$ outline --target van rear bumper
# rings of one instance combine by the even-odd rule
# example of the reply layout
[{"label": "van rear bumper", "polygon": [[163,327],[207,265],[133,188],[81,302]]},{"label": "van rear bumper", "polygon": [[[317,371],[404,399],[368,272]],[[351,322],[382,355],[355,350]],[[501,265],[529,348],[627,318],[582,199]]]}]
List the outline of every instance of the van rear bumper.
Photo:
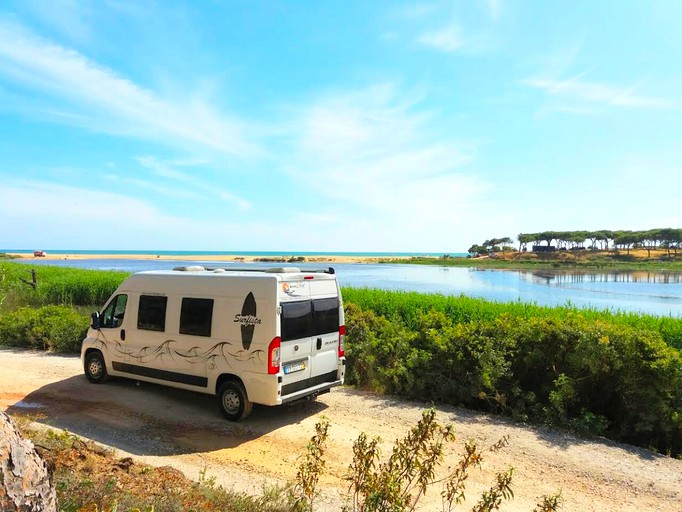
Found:
[{"label": "van rear bumper", "polygon": [[281,403],[283,404],[302,399],[311,395],[315,395],[323,393],[330,390],[332,388],[343,384],[343,380],[337,380],[332,382],[328,382],[304,389],[281,397]]}]

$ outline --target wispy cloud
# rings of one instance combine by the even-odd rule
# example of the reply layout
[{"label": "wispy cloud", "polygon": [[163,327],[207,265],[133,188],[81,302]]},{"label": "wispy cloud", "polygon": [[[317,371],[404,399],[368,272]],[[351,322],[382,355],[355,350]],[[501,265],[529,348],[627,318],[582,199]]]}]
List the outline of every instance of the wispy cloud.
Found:
[{"label": "wispy cloud", "polygon": [[160,178],[172,180],[180,184],[187,194],[188,189],[196,191],[191,194],[197,198],[209,196],[218,198],[232,203],[243,210],[249,210],[252,206],[250,202],[233,193],[184,171],[178,169],[178,167],[192,167],[204,165],[205,161],[189,161],[163,162],[152,156],[142,156],[137,158],[138,163],[147,169],[151,170],[153,174]]},{"label": "wispy cloud", "polygon": [[[33,109],[54,122],[76,125],[97,131],[152,140],[173,146],[184,146],[192,149],[216,151],[223,154],[245,157],[259,153],[259,147],[245,135],[247,123],[216,111],[200,98],[177,102],[167,99],[113,71],[92,61],[80,53],[45,40],[20,25],[0,20],[0,74],[9,83],[30,95]],[[51,100],[41,109],[40,95],[48,96]]]},{"label": "wispy cloud", "polygon": [[[391,247],[433,239],[467,219],[491,185],[462,169],[474,160],[475,144],[439,137],[429,129],[435,122],[435,115],[422,110],[418,95],[404,95],[391,85],[382,84],[360,91],[330,95],[301,110],[302,114],[296,125],[299,132],[293,145],[297,156],[288,170],[295,179],[315,177],[312,181],[317,187],[316,195],[322,194],[332,199],[334,207],[320,211],[319,215],[331,215],[340,208],[358,215],[361,227],[345,234],[357,240],[364,233],[372,234],[363,241],[365,246],[377,247],[380,241],[370,239],[382,232]],[[410,233],[411,240],[402,241],[404,233]],[[433,219],[430,224],[424,223],[424,218]]]},{"label": "wispy cloud", "polygon": [[503,0],[484,0],[491,18],[494,21],[499,21],[502,15],[503,9]]},{"label": "wispy cloud", "polygon": [[502,0],[480,0],[476,3],[472,2],[457,3],[447,2],[441,2],[423,5],[419,8],[402,12],[403,18],[410,22],[409,26],[404,29],[412,32],[414,41],[419,45],[438,52],[445,53],[463,52],[469,54],[481,53],[489,50],[495,39],[495,26],[502,16]]},{"label": "wispy cloud", "polygon": [[453,52],[463,47],[465,43],[462,37],[461,37],[459,28],[454,24],[438,30],[426,32],[420,35],[417,40],[421,44],[439,51],[448,53]]},{"label": "wispy cloud", "polygon": [[[283,243],[282,229],[272,223],[251,222],[240,218],[231,223],[211,218],[196,219],[170,214],[155,206],[149,201],[103,190],[24,180],[3,180],[0,184],[0,193],[4,199],[0,204],[0,216],[8,222],[3,227],[3,236],[17,244],[15,248],[33,248],[38,244],[44,248],[67,249],[77,247],[87,247],[93,249],[187,249],[222,250],[237,249],[238,243],[255,250],[269,249],[273,239],[275,246]],[[93,207],[93,205],[115,205],[116,216],[112,217],[112,209]],[[230,233],[231,239],[227,240],[215,233]]]},{"label": "wispy cloud", "polygon": [[76,0],[53,0],[47,3],[39,0],[25,0],[22,4],[29,12],[43,23],[71,40],[80,42],[87,41],[92,37],[92,28],[90,23],[92,16],[92,11],[95,6],[87,2],[80,2]]},{"label": "wispy cloud", "polygon": [[637,93],[638,86],[620,87],[602,83],[584,81],[583,74],[564,80],[537,78],[531,78],[521,81],[524,85],[545,91],[548,95],[569,100],[623,107],[654,108],[659,108],[671,106],[671,102],[666,99],[643,95]]}]

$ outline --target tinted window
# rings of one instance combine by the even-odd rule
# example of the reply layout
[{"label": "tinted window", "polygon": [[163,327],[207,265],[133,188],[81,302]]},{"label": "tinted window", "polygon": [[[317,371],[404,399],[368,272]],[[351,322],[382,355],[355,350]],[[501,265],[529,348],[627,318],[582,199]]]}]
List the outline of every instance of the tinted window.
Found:
[{"label": "tinted window", "polygon": [[106,328],[116,328],[121,326],[122,324],[127,302],[127,295],[117,295],[110,303],[100,316],[101,320],[101,327]]},{"label": "tinted window", "polygon": [[313,300],[314,319],[314,335],[326,334],[336,332],[339,330],[339,304],[337,298],[329,298],[325,299],[317,299]]},{"label": "tinted window", "polygon": [[282,328],[281,337],[282,341],[298,339],[311,336],[313,328],[313,319],[311,301],[302,301],[300,302],[290,302],[282,304]]},{"label": "tinted window", "polygon": [[137,325],[138,329],[157,331],[165,331],[165,322],[167,302],[167,297],[159,296],[154,296],[140,295]]},{"label": "tinted window", "polygon": [[290,302],[282,304],[282,341],[297,339],[331,333],[339,331],[339,309],[338,297],[323,299],[317,299],[313,301]]},{"label": "tinted window", "polygon": [[179,333],[200,336],[211,336],[211,332],[213,305],[213,299],[182,298],[182,302]]}]

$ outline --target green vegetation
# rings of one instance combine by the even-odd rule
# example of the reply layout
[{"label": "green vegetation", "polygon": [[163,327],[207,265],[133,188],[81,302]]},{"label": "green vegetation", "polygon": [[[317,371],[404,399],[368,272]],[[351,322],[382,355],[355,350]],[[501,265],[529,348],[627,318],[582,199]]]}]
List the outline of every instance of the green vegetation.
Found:
[{"label": "green vegetation", "polygon": [[569,428],[581,433],[596,434],[678,456],[682,453],[682,355],[662,338],[661,325],[679,337],[682,320],[670,319],[656,327],[655,320],[642,316],[638,326],[636,316],[604,314],[567,308],[543,308],[522,304],[498,305],[472,299],[364,290],[346,291],[347,379],[360,387],[413,399],[451,404],[508,415],[523,421],[543,422]]},{"label": "green vegetation", "polygon": [[[52,266],[30,267],[21,263],[3,262],[0,266],[0,345],[48,350],[61,353],[77,353],[88,328],[90,311],[99,309],[128,274],[120,272],[64,268]],[[30,270],[35,270],[35,287],[32,274]]]},{"label": "green vegetation", "polygon": [[[397,440],[387,460],[381,461],[378,436],[369,440],[363,432],[353,444],[353,458],[345,478],[349,483],[349,498],[343,512],[402,512],[415,510],[424,494],[435,486],[441,487],[441,511],[448,512],[465,501],[466,485],[470,469],[480,467],[484,453],[472,439],[464,445],[465,451],[458,463],[448,467],[447,476],[436,478],[436,470],[443,466],[445,447],[455,441],[453,425],[441,425],[436,419],[435,411],[431,409],[423,412],[421,420],[408,433],[404,438]],[[328,421],[324,420],[316,424],[316,433],[311,439],[299,468],[292,493],[294,512],[314,512],[315,499],[318,493],[317,485],[325,467],[324,457],[330,425]],[[512,482],[513,468],[499,473],[489,491],[484,491],[479,500],[472,508],[472,512],[488,512],[499,509],[503,502],[513,498]],[[562,502],[560,494],[542,497],[533,512],[552,512],[558,510]],[[509,439],[503,438],[486,451],[496,451],[506,447]]]},{"label": "green vegetation", "polygon": [[[455,258],[445,255],[439,258],[419,257],[407,259],[382,259],[381,263],[405,263],[434,265],[512,269],[582,268],[591,269],[682,271],[682,253],[678,253],[678,249],[682,248],[682,229],[663,228],[643,231],[613,231],[609,230],[589,231],[547,231],[535,233],[521,233],[516,236],[519,242],[518,251],[511,247],[512,239],[508,237],[492,238],[478,244],[473,244],[468,250],[470,258]],[[630,251],[635,249],[642,253],[640,257],[633,256]],[[528,251],[530,243],[534,251]],[[490,258],[478,258],[481,256],[490,256]]]},{"label": "green vegetation", "polygon": [[[5,296],[4,307],[13,307],[22,305],[41,306],[55,304],[75,306],[84,306],[101,305],[129,274],[124,272],[81,269],[43,265],[31,267],[24,264],[12,262],[1,262],[0,267],[0,299]],[[31,286],[32,281],[31,270],[35,270],[36,286]]]},{"label": "green vegetation", "polygon": [[[460,405],[507,415],[525,421],[547,422],[581,432],[599,434],[674,455],[682,455],[682,319],[676,318],[565,307],[544,307],[526,303],[497,303],[473,298],[378,290],[345,288],[348,381],[368,389],[414,399]],[[27,284],[30,269],[18,263],[0,263],[0,328],[0,345],[42,348],[57,352],[77,352],[88,324],[88,311],[98,309],[127,275],[123,273],[46,267],[38,267],[35,288]]]},{"label": "green vegetation", "polygon": [[[53,472],[52,479],[56,488],[59,510],[66,512],[90,510],[106,512],[127,511],[161,512],[190,511],[259,512],[315,512],[319,483],[325,468],[325,455],[330,425],[325,419],[315,425],[316,432],[301,455],[296,479],[282,487],[266,487],[261,498],[228,491],[202,472],[198,482],[189,481],[179,471],[167,466],[158,468],[134,462],[131,458],[116,459],[111,451],[69,433],[31,427],[30,417],[14,416],[13,420],[19,427],[23,435],[32,441]],[[353,456],[344,479],[350,483],[344,512],[405,512],[415,509],[427,489],[441,488],[442,510],[449,512],[464,502],[466,487],[471,471],[480,467],[486,453],[501,450],[509,443],[506,437],[484,451],[472,440],[465,443],[462,458],[447,467],[448,471],[444,477],[436,479],[436,470],[445,466],[445,448],[455,442],[453,426],[438,423],[434,409],[423,411],[421,420],[403,438],[396,441],[391,454],[385,461],[381,460],[378,438],[369,439],[363,432],[353,445]],[[487,512],[498,509],[503,502],[513,498],[512,481],[513,470],[509,469],[498,473],[489,491],[484,491],[471,510],[475,512]],[[561,495],[541,496],[534,512],[552,512],[558,510],[561,504]]]},{"label": "green vegetation", "polygon": [[266,488],[262,497],[253,497],[245,494],[228,491],[216,484],[214,479],[201,475],[198,483],[189,480],[179,471],[167,466],[158,468],[133,462],[131,458],[116,459],[111,451],[103,449],[94,443],[85,441],[67,432],[56,433],[51,430],[37,430],[29,426],[29,418],[13,417],[13,421],[18,424],[24,436],[29,438],[36,446],[39,453],[53,470],[53,478],[60,511],[67,512],[87,511],[118,512],[128,511],[159,512],[193,511],[200,512],[287,512],[291,510],[288,494],[284,488]]},{"label": "green vegetation", "polygon": [[585,251],[575,252],[561,251],[544,253],[494,252],[493,257],[475,258],[452,257],[448,255],[437,257],[414,257],[407,259],[382,259],[379,263],[392,264],[408,264],[435,265],[453,267],[467,267],[518,270],[581,270],[586,272],[613,271],[633,271],[644,270],[662,272],[682,272],[682,254],[661,259],[644,259],[629,255],[599,251]]},{"label": "green vegetation", "polygon": [[454,296],[374,289],[344,288],[342,292],[345,303],[354,303],[362,309],[371,311],[411,330],[418,330],[422,316],[432,311],[442,313],[453,323],[468,323],[494,320],[503,315],[524,320],[540,318],[560,323],[566,318],[578,316],[590,322],[599,322],[657,333],[670,345],[682,351],[682,318],[650,315],[630,312],[615,312],[603,310],[578,308],[569,305],[556,307],[540,306],[531,303],[517,302],[501,303],[463,296]]},{"label": "green vegetation", "polygon": [[0,346],[11,346],[47,350],[60,353],[75,353],[80,352],[81,342],[85,337],[89,324],[89,318],[68,306],[44,306],[39,308],[27,307],[21,307],[0,316]]},{"label": "green vegetation", "polygon": [[557,248],[584,248],[585,242],[589,240],[591,244],[589,248],[606,250],[611,247],[629,250],[633,247],[641,247],[647,249],[650,258],[650,251],[659,248],[665,248],[669,256],[673,250],[676,255],[678,248],[682,247],[682,229],[664,228],[658,228],[642,231],[619,230],[577,231],[547,231],[536,233],[521,233],[517,235],[520,246],[519,250],[525,249],[530,242],[537,245],[544,241],[548,247],[552,245],[552,241],[557,243]]}]

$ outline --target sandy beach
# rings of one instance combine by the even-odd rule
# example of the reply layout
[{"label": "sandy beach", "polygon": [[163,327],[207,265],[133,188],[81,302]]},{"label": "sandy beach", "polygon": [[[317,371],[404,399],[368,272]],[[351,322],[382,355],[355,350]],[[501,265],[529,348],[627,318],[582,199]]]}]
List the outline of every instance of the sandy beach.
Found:
[{"label": "sandy beach", "polygon": [[[112,259],[160,260],[188,260],[226,262],[257,262],[290,263],[304,262],[315,263],[375,263],[388,258],[347,255],[340,256],[336,255],[293,256],[284,254],[277,256],[272,255],[264,256],[227,255],[223,254],[209,255],[169,255],[147,254],[47,254],[41,257],[35,257],[31,254],[25,253],[7,253],[11,256],[23,259],[52,260]],[[393,256],[389,259],[409,259],[411,256]]]}]

